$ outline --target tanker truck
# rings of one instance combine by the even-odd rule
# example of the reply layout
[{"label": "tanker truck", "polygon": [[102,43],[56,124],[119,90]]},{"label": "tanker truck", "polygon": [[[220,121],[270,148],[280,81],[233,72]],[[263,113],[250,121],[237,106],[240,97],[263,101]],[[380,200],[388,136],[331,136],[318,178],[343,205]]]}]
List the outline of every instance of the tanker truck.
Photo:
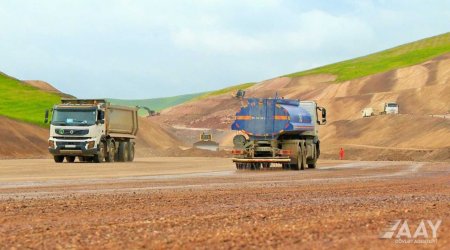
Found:
[{"label": "tanker truck", "polygon": [[281,165],[283,169],[287,169],[302,170],[306,168],[315,168],[317,160],[320,154],[320,141],[318,135],[318,126],[326,123],[326,109],[318,106],[315,101],[302,101],[290,99],[275,98],[248,98],[237,113],[231,129],[239,132],[233,139],[234,147],[232,151],[233,157],[232,159],[238,170],[243,169],[252,169],[269,168],[273,164]]},{"label": "tanker truck", "polygon": [[[63,99],[61,104],[54,106],[52,110],[52,118],[50,124],[50,135],[48,143],[48,150],[53,156],[55,162],[60,163],[66,159],[67,162],[74,162],[76,157],[82,162],[94,162],[99,163],[104,161],[108,162],[121,161],[119,162],[134,161],[135,140],[138,129],[138,119],[137,108],[113,105],[102,99]],[[45,114],[45,121],[47,124],[49,117],[49,109]]]}]

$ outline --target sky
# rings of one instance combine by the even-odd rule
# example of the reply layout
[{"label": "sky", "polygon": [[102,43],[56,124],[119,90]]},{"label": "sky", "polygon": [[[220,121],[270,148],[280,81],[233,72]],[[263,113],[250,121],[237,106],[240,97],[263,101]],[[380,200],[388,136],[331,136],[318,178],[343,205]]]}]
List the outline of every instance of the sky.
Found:
[{"label": "sky", "polygon": [[340,1],[278,0],[113,0],[35,0],[0,0],[0,71],[23,80],[42,80],[50,83],[62,91],[83,98],[98,98],[105,97],[127,99],[140,99],[169,96],[208,91],[246,82],[256,82],[383,50],[394,46],[450,31],[450,1],[394,0],[344,0]]}]

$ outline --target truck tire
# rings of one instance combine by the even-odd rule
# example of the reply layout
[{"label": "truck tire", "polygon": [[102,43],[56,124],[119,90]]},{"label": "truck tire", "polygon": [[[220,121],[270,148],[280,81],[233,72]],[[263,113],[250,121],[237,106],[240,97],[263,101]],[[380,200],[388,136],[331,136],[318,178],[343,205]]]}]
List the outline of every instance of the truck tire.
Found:
[{"label": "truck tire", "polygon": [[124,162],[128,161],[128,142],[124,141],[119,143],[118,154],[118,158],[119,162]]},{"label": "truck tire", "polygon": [[310,163],[312,164],[308,164],[308,168],[312,169],[316,168],[316,163]]},{"label": "truck tire", "polygon": [[57,163],[62,163],[64,160],[64,156],[55,155],[54,157],[54,161]]},{"label": "truck tire", "polygon": [[105,143],[101,141],[98,146],[98,149],[97,154],[94,155],[93,160],[96,163],[100,163],[104,161],[105,157]]},{"label": "truck tire", "polygon": [[67,162],[72,163],[75,161],[75,156],[66,156],[66,158]]},{"label": "truck tire", "polygon": [[299,146],[299,149],[297,157],[297,164],[293,164],[292,167],[295,170],[303,170],[305,169],[306,161],[306,148],[304,144],[304,143],[301,142]]},{"label": "truck tire", "polygon": [[134,159],[135,154],[135,150],[134,143],[132,142],[128,142],[128,159],[126,159],[130,162],[132,162]]},{"label": "truck tire", "polygon": [[301,150],[302,160],[301,164],[300,169],[303,170],[305,169],[307,164],[306,163],[306,146],[304,142],[303,142],[299,145],[301,145]]},{"label": "truck tire", "polygon": [[261,163],[251,163],[251,170],[260,170],[261,168]]},{"label": "truck tire", "polygon": [[110,140],[108,140],[107,143],[107,153],[105,158],[106,162],[114,162],[116,157],[116,150],[114,141]]},{"label": "truck tire", "polygon": [[271,164],[270,162],[264,162],[266,163],[262,163],[262,167],[265,168],[270,168]]}]

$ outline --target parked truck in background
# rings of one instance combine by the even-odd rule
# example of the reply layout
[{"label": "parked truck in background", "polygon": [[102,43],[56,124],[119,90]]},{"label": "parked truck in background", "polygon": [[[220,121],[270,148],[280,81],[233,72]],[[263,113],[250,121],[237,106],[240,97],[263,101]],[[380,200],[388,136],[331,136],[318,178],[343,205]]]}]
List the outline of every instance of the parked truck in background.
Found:
[{"label": "parked truck in background", "polygon": [[[61,104],[55,105],[51,111],[52,117],[50,125],[50,135],[48,145],[49,152],[53,155],[54,161],[59,163],[64,161],[65,158],[67,162],[74,162],[77,156],[81,162],[95,162],[97,163],[105,161],[109,162],[120,161],[122,162],[134,160],[135,146],[135,140],[138,129],[138,119],[137,108],[113,105],[102,99],[91,100],[73,99],[63,99]],[[48,122],[49,112],[47,109],[44,122]]]},{"label": "parked truck in background", "polygon": [[302,101],[289,99],[271,98],[248,98],[246,102],[236,114],[235,122],[230,127],[240,133],[233,138],[234,147],[232,153],[234,156],[233,161],[236,165],[236,169],[253,169],[268,168],[274,163],[280,164],[285,169],[303,170],[306,166],[309,168],[315,168],[318,159],[320,155],[320,142],[318,132],[318,126],[326,123],[326,109],[322,107],[318,107],[315,101]]},{"label": "parked truck in background", "polygon": [[398,114],[399,112],[399,105],[397,103],[393,102],[388,102],[384,104],[383,111],[382,113],[385,114]]}]

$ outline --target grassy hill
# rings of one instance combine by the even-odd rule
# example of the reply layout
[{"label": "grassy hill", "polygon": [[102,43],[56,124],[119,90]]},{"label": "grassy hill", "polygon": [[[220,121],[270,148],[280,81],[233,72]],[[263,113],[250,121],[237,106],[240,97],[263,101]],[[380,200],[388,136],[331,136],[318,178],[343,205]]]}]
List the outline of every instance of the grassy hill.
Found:
[{"label": "grassy hill", "polygon": [[324,66],[304,71],[285,75],[289,77],[296,77],[308,75],[324,73],[337,75],[337,81],[340,82],[354,79],[399,68],[413,65],[421,63],[443,54],[450,52],[450,32],[444,34],[424,39],[372,54],[365,56]]},{"label": "grassy hill", "polygon": [[[129,106],[145,106],[153,110],[159,111],[191,100],[206,93],[196,93],[192,94],[189,94],[170,97],[147,99],[126,100],[124,99],[106,99],[113,104]],[[140,115],[145,115],[148,113],[144,110],[140,110]]]},{"label": "grassy hill", "polygon": [[48,93],[31,86],[9,76],[0,73],[0,115],[19,120],[43,126],[44,114],[45,110],[50,108],[55,104],[60,102],[60,96],[56,94]]},{"label": "grassy hill", "polygon": [[198,100],[203,99],[209,97],[225,94],[227,93],[234,94],[240,89],[244,90],[252,86],[257,83],[252,82],[251,83],[247,83],[236,85],[214,91],[209,92],[205,93],[194,98],[191,100]]}]

